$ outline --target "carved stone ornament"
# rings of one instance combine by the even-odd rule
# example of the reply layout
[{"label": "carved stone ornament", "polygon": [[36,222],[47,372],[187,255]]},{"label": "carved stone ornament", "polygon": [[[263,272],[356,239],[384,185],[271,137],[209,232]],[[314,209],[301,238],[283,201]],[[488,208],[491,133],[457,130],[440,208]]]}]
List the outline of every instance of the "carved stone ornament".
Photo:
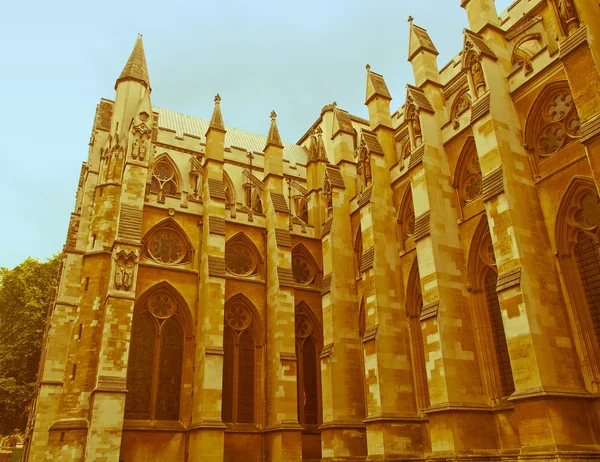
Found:
[{"label": "carved stone ornament", "polygon": [[581,123],[572,97],[567,88],[551,93],[542,106],[535,142],[535,151],[542,157],[550,156],[580,136],[581,132]]},{"label": "carved stone ornament", "polygon": [[225,323],[235,330],[240,331],[245,329],[250,326],[252,320],[252,316],[248,308],[240,303],[236,303],[229,307],[228,307],[225,313]]},{"label": "carved stone ornament", "polygon": [[576,9],[573,0],[556,0],[556,3],[561,23],[569,36],[570,35],[579,28],[579,21]]},{"label": "carved stone ornament", "polygon": [[305,338],[311,335],[312,331],[312,324],[309,319],[307,315],[301,313],[295,316],[295,326],[296,336],[299,338]]},{"label": "carved stone ornament", "polygon": [[117,246],[113,255],[115,262],[114,287],[118,290],[124,290],[129,291],[132,287],[135,273],[136,265],[138,261],[138,256],[137,251],[127,251]]},{"label": "carved stone ornament", "polygon": [[486,84],[481,63],[481,57],[478,55],[473,53],[470,59],[469,65],[469,69],[471,76],[476,97],[481,96],[486,90]]}]

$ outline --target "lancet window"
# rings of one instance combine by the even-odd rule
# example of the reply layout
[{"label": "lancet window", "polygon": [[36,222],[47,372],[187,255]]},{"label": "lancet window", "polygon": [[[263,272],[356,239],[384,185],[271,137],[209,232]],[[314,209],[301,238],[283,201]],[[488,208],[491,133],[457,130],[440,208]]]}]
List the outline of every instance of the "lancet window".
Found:
[{"label": "lancet window", "polygon": [[298,368],[297,372],[297,394],[298,420],[301,425],[318,425],[321,420],[321,408],[319,399],[320,393],[320,366],[319,357],[322,346],[322,338],[320,326],[308,306],[303,303],[296,308],[295,322],[296,352]]},{"label": "lancet window", "polygon": [[363,251],[362,234],[361,228],[359,227],[358,231],[355,237],[354,244],[354,254],[355,266],[356,276],[361,278],[361,271]]},{"label": "lancet window", "polygon": [[588,379],[593,383],[600,383],[600,349],[600,252],[598,247],[600,228],[600,201],[595,184],[591,178],[575,177],[563,197],[556,221],[557,251],[565,284],[571,300],[575,319],[575,331],[579,337]]},{"label": "lancet window", "polygon": [[186,323],[185,309],[169,289],[161,288],[143,298],[142,306],[136,309],[133,320],[127,377],[127,397],[125,405],[125,418],[140,420],[180,420],[180,408],[184,354],[184,343],[187,339],[183,328]]},{"label": "lancet window", "polygon": [[260,275],[262,266],[262,260],[259,253],[254,244],[244,233],[239,233],[227,241],[225,248],[225,262],[227,272],[233,275],[243,277],[254,277]]},{"label": "lancet window", "polygon": [[533,151],[537,162],[553,155],[580,137],[581,131],[581,125],[573,99],[567,83],[563,81],[550,84],[540,95],[533,106],[526,130],[526,138],[528,147]]},{"label": "lancet window", "polygon": [[478,156],[474,141],[471,137],[465,144],[465,145],[457,163],[455,177],[455,187],[457,188],[460,205],[463,206],[477,199],[482,194],[482,174]]},{"label": "lancet window", "polygon": [[407,241],[413,237],[415,225],[415,215],[412,195],[411,186],[407,185],[399,208],[397,217],[398,235],[401,248],[402,251],[407,250]]},{"label": "lancet window", "polygon": [[191,262],[191,255],[192,251],[191,246],[187,237],[179,225],[173,219],[168,219],[164,222],[160,223],[153,228],[148,233],[143,239],[143,253],[145,257],[157,263],[167,265],[177,265]]},{"label": "lancet window", "polygon": [[150,192],[158,195],[158,200],[164,202],[165,195],[175,196],[178,192],[178,180],[176,170],[173,164],[166,155],[157,160],[153,166]]},{"label": "lancet window", "polygon": [[506,339],[498,295],[496,290],[498,277],[495,254],[485,215],[480,222],[473,238],[469,263],[469,276],[471,285],[469,289],[473,295],[475,309],[482,311],[476,319],[488,319],[484,326],[477,327],[484,331],[484,347],[491,358],[495,359],[497,375],[492,369],[488,371],[491,376],[499,378],[499,383],[494,377],[490,381],[490,392],[494,398],[505,397],[513,393],[515,389],[507,341]]},{"label": "lancet window", "polygon": [[417,260],[415,259],[409,274],[406,292],[407,296],[406,301],[406,310],[409,321],[409,331],[412,361],[415,373],[414,376],[417,404],[419,410],[426,409],[429,405],[429,398],[427,377],[426,370],[426,362],[420,317],[423,306],[423,301],[421,291],[421,286]]},{"label": "lancet window", "polygon": [[260,341],[260,322],[250,301],[242,295],[237,295],[228,301],[225,308],[225,317],[223,373],[222,396],[222,420],[226,423],[255,423],[255,401],[256,389],[255,385],[257,360],[258,356],[256,349]]}]

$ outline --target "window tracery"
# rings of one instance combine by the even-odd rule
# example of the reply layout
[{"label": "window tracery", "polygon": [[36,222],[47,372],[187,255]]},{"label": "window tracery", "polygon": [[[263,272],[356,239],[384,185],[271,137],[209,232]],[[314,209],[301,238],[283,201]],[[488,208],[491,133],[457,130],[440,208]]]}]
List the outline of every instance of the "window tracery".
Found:
[{"label": "window tracery", "polygon": [[257,329],[260,324],[248,299],[241,295],[237,295],[228,301],[225,308],[224,320],[225,324],[224,342],[222,421],[228,423],[254,423],[256,356],[256,349],[260,341],[260,335]]},{"label": "window tracery", "polygon": [[482,174],[478,156],[475,144],[471,137],[465,144],[465,145],[457,163],[455,177],[455,187],[457,188],[461,207],[477,199],[482,194]]},{"label": "window tracery", "polygon": [[158,263],[166,265],[175,265],[187,263],[191,261],[191,249],[188,240],[173,220],[169,219],[166,223],[160,224],[154,227],[143,239],[144,247],[143,252],[144,256]]},{"label": "window tracery", "polygon": [[600,382],[600,254],[598,246],[600,231],[600,201],[595,184],[591,178],[575,176],[562,198],[556,219],[556,234],[557,247],[556,254],[559,258],[562,276],[570,298],[575,322],[574,329],[579,338],[587,380],[597,387]]},{"label": "window tracery", "polygon": [[230,273],[237,276],[244,277],[254,276],[260,274],[260,270],[261,258],[253,242],[244,234],[240,233],[227,241],[225,248],[225,258],[226,270]]},{"label": "window tracery", "polygon": [[133,322],[127,376],[127,385],[128,393],[125,405],[125,418],[141,420],[179,420],[182,383],[185,335],[184,330],[185,316],[182,310],[184,309],[170,291],[164,288],[159,288],[143,299],[141,308],[137,309]]},{"label": "window tracery", "polygon": [[165,155],[155,162],[152,173],[152,178],[150,188],[150,192],[158,195],[158,202],[164,202],[165,195],[177,195],[178,191],[178,183],[176,170],[174,166]]},{"label": "window tracery", "polygon": [[301,285],[311,285],[316,283],[317,269],[314,259],[303,245],[299,243],[292,251],[292,271],[295,283]]},{"label": "window tracery", "polygon": [[527,127],[527,144],[535,153],[538,160],[551,156],[580,137],[581,125],[573,99],[567,84],[560,82],[556,82],[548,86],[538,98],[532,110],[532,115]]}]

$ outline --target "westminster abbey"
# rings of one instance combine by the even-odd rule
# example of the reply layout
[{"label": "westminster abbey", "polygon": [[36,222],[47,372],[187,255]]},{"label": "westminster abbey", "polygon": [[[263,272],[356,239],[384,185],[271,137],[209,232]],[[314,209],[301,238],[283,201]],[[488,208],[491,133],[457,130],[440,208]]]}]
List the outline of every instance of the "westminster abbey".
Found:
[{"label": "westminster abbey", "polygon": [[[281,141],[275,112],[265,116],[266,137],[226,126],[218,94],[202,119],[152,106],[150,82],[141,36],[116,82],[114,100],[101,99],[96,108],[87,161],[83,163],[55,295],[51,305],[37,385],[24,447],[26,461],[144,462],[445,461],[600,461],[600,9],[597,0],[517,0],[499,16],[493,0],[460,0],[469,20],[461,51],[446,65],[438,68],[437,51],[426,30],[408,19],[409,51],[415,85],[407,85],[400,107],[394,106],[383,76],[366,66],[367,121],[329,103],[295,145]],[[460,8],[456,0],[443,7]]]}]

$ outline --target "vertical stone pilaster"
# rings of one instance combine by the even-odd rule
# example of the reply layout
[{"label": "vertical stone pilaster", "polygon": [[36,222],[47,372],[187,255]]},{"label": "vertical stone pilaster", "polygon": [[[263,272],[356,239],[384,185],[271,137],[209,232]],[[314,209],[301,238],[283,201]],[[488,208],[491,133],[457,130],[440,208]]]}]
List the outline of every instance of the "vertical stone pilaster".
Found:
[{"label": "vertical stone pilaster", "polygon": [[[411,171],[410,179],[416,218],[414,232],[423,299],[421,318],[429,393],[431,406],[427,409],[433,454],[457,453],[482,450],[489,447],[493,437],[476,433],[479,426],[493,427],[492,417],[483,411],[488,407],[483,391],[465,283],[466,267],[458,231],[457,215],[454,208],[451,175],[440,136],[443,114],[443,104],[440,88],[434,83],[425,83],[426,92],[415,87],[408,86],[406,115],[409,120],[414,151],[422,151],[422,163]],[[451,422],[458,418],[476,438],[467,439]]]},{"label": "vertical stone pilaster", "polygon": [[277,233],[288,231],[289,221],[289,210],[283,192],[283,149],[276,123],[276,115],[274,110],[271,115],[271,125],[265,149],[265,195],[264,199],[267,231],[267,284],[266,345],[266,423],[264,441],[265,458],[275,462],[300,461],[302,457],[301,427],[298,422],[297,407],[297,362],[295,350],[295,326],[294,281],[292,271],[291,248],[278,245]]},{"label": "vertical stone pilaster", "polygon": [[[350,201],[355,191],[355,166],[347,163],[353,158],[351,132],[336,131],[333,139],[334,147],[333,158],[349,170],[344,172],[339,166],[328,165],[316,180],[322,184],[324,180],[323,193],[329,195],[323,202],[325,220],[321,232],[324,277],[322,291],[323,328],[324,346],[321,356],[321,374],[323,421],[321,427],[322,457],[324,461],[366,456],[366,435],[363,420],[365,416],[363,380],[352,380],[362,374],[361,345],[358,329],[359,323],[354,263],[353,241],[350,216]],[[334,117],[342,120],[338,125],[348,127],[349,122],[342,111],[336,110]]]},{"label": "vertical stone pilaster", "polygon": [[203,204],[202,236],[200,254],[200,286],[197,310],[198,314],[195,336],[195,375],[193,385],[192,421],[189,434],[189,454],[204,454],[215,462],[222,461],[224,457],[224,425],[221,418],[223,367],[223,337],[225,294],[225,236],[209,225],[211,216],[225,220],[225,204],[226,198],[223,183],[223,165],[225,132],[220,109],[220,98],[218,94],[215,99],[215,107],[209,128],[206,135],[206,160],[204,167],[202,191]]}]

